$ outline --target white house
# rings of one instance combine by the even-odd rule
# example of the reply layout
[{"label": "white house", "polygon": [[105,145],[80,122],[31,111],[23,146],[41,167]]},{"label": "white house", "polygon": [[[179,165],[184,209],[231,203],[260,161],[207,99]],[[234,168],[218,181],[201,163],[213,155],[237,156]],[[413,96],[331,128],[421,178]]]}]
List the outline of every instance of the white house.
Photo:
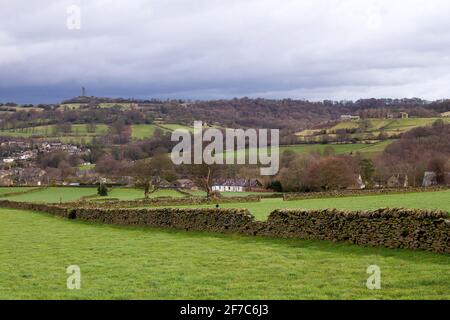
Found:
[{"label": "white house", "polygon": [[217,180],[213,182],[212,190],[222,192],[242,192],[249,191],[261,188],[261,183],[256,179],[226,179],[222,180]]},{"label": "white house", "polygon": [[13,158],[7,158],[3,159],[3,161],[4,163],[8,163],[9,164],[14,162],[16,160]]},{"label": "white house", "polygon": [[341,118],[340,116],[341,121],[356,120],[360,120],[361,118],[360,116],[346,115],[341,115]]},{"label": "white house", "polygon": [[242,186],[238,186],[220,185],[216,185],[212,186],[212,188],[213,191],[226,192],[243,192],[244,190]]}]

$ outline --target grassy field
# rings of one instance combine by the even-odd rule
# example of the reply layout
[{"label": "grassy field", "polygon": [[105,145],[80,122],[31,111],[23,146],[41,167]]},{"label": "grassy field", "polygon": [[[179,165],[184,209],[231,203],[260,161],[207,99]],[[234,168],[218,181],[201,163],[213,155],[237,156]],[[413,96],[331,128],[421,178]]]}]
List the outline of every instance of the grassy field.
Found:
[{"label": "grassy field", "polygon": [[[131,103],[100,103],[99,106],[101,108],[110,108],[114,106],[118,106],[122,109],[124,110],[128,110],[131,109]],[[63,104],[59,107],[62,109],[67,109],[74,110],[78,109],[83,106],[86,106],[86,104],[72,103],[68,103],[70,104]]]},{"label": "grassy field", "polygon": [[[97,197],[93,199],[108,199],[129,200],[135,200],[144,198],[144,189],[124,188],[113,188],[108,194],[108,196],[104,197]],[[150,194],[149,198],[166,197],[171,197],[176,198],[181,197],[185,197],[185,195],[175,190],[160,189]]]},{"label": "grassy field", "polygon": [[[450,266],[447,255],[379,248],[368,248],[344,244],[335,244],[323,241],[289,240],[162,230],[146,228],[122,227],[84,223],[79,221],[71,221],[36,213],[0,208],[0,299],[346,299],[450,299]],[[370,291],[365,287],[367,266],[376,264],[382,271],[381,290]],[[66,268],[71,265],[78,265],[81,270],[81,290],[68,290]]]},{"label": "grassy field", "polygon": [[[305,209],[330,208],[335,208],[351,210],[364,210],[381,208],[386,207],[399,207],[429,209],[440,209],[450,212],[450,191],[397,194],[349,197],[339,198],[313,199],[290,201],[284,201],[281,199],[263,199],[258,203],[231,203],[219,204],[223,208],[244,208],[249,209],[252,214],[259,220],[265,220],[272,211],[283,208],[290,209],[300,208]],[[211,207],[211,205],[201,205],[200,207]]]},{"label": "grassy field", "polygon": [[[363,129],[362,133],[356,133],[351,135],[352,138],[357,138],[365,140],[373,139],[382,132],[388,136],[391,136],[406,132],[418,127],[429,126],[433,124],[437,119],[442,119],[450,124],[450,118],[411,118],[407,119],[371,119],[367,121],[362,120],[358,121],[343,121],[325,130],[330,137],[335,137],[336,131],[344,129],[359,129],[363,123],[367,123],[368,127]],[[296,134],[301,138],[299,139],[304,139],[308,138],[309,140],[318,141],[322,138],[321,130],[305,130]]]},{"label": "grassy field", "polygon": [[167,129],[169,131],[173,131],[181,129],[189,131],[191,133],[195,132],[193,126],[189,126],[178,124],[160,124],[159,127]]},{"label": "grassy field", "polygon": [[2,196],[11,193],[16,193],[28,191],[35,189],[37,189],[34,187],[0,187],[0,196]]},{"label": "grassy field", "polygon": [[[292,151],[298,154],[318,153],[323,154],[327,148],[332,148],[335,154],[337,155],[354,154],[359,153],[365,157],[370,157],[380,153],[384,150],[386,146],[393,142],[395,140],[390,140],[377,143],[369,144],[364,143],[348,144],[307,144],[287,146],[280,146],[279,149],[280,155],[286,151]],[[246,157],[257,152],[256,149],[247,149],[235,152],[235,157],[243,155],[245,153]],[[265,149],[262,151],[265,152]],[[270,149],[269,152],[270,155]]]},{"label": "grassy field", "polygon": [[[257,219],[264,220],[273,210],[283,208],[302,208],[306,209],[323,208],[337,208],[353,210],[375,209],[382,207],[399,207],[433,209],[441,209],[450,212],[450,191],[441,191],[437,192],[411,193],[386,195],[362,196],[341,198],[319,199],[313,199],[293,201],[282,201],[282,199],[264,199],[258,203],[233,203],[221,204],[220,206],[226,208],[247,208],[254,214]],[[38,202],[47,202],[51,203],[76,201],[86,196],[95,196],[98,190],[94,187],[83,188],[79,187],[52,187],[26,194],[4,197],[3,199],[15,201]],[[130,200],[143,199],[144,195],[143,190],[130,188],[113,188],[109,193],[107,197],[97,197],[93,199],[109,199]],[[160,189],[155,192],[150,194],[150,198],[163,197],[184,197],[185,195],[175,190]],[[226,197],[237,196],[258,195],[259,193],[247,192],[249,193],[236,193],[226,192],[222,195]],[[29,188],[6,188],[0,188],[0,194],[9,193],[8,189],[13,190],[12,192],[29,190]],[[203,191],[189,192],[195,196],[206,196]],[[208,205],[203,205],[202,207],[208,207]]]},{"label": "grassy field", "polygon": [[59,203],[60,201],[65,202],[80,200],[79,199],[84,196],[94,195],[97,193],[97,189],[93,187],[82,188],[80,187],[50,187],[42,190],[26,194],[19,195],[3,198],[12,201],[37,202]]},{"label": "grassy field", "polygon": [[193,133],[193,127],[177,124],[138,124],[136,125],[132,125],[132,135],[133,139],[140,139],[151,138],[154,134],[156,129],[160,129],[164,132],[170,132],[179,129],[183,129]]},{"label": "grassy field", "polygon": [[[271,192],[267,193],[255,192],[221,192],[221,195],[224,197],[243,197],[252,196],[271,195],[275,193]],[[200,191],[186,191],[189,193],[193,195],[193,196],[206,197],[206,192],[204,191],[198,190]]]},{"label": "grassy field", "polygon": [[157,127],[155,125],[149,124],[139,124],[137,125],[133,125],[131,126],[132,130],[132,138],[134,139],[138,139],[151,138],[154,134],[155,131]]},{"label": "grassy field", "polygon": [[171,130],[163,128],[160,126],[152,124],[136,124],[131,126],[132,128],[132,138],[135,139],[140,139],[151,138],[154,134],[156,129],[160,129],[164,132],[168,132]]},{"label": "grassy field", "polygon": [[78,168],[83,171],[92,170],[94,170],[96,165],[94,164],[83,164],[78,167]]},{"label": "grassy field", "polygon": [[97,124],[94,132],[88,132],[87,125],[83,124],[75,124],[71,126],[71,131],[63,134],[55,132],[57,126],[53,125],[48,125],[16,129],[12,129],[0,131],[0,136],[25,137],[25,138],[32,137],[80,137],[91,138],[94,136],[106,133],[108,129],[107,125],[103,124]]},{"label": "grassy field", "polygon": [[181,193],[176,190],[164,189],[160,189],[150,194],[151,199],[152,198],[161,197],[174,197],[176,198],[183,197],[187,196]]}]

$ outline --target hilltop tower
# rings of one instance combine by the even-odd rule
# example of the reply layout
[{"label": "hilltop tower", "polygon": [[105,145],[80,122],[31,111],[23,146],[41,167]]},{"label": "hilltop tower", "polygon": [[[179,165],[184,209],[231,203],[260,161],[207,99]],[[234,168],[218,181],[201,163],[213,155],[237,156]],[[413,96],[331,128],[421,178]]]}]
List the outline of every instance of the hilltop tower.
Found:
[{"label": "hilltop tower", "polygon": [[84,97],[86,96],[86,92],[85,87],[82,87],[81,90],[81,96]]}]

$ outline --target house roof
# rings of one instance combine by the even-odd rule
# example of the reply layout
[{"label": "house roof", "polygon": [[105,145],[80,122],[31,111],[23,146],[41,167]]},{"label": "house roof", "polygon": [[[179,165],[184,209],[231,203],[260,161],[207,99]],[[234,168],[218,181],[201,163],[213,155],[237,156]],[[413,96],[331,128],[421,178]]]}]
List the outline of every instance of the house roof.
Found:
[{"label": "house roof", "polygon": [[214,187],[215,186],[230,186],[249,187],[257,187],[261,185],[261,183],[256,179],[218,179],[213,182]]}]

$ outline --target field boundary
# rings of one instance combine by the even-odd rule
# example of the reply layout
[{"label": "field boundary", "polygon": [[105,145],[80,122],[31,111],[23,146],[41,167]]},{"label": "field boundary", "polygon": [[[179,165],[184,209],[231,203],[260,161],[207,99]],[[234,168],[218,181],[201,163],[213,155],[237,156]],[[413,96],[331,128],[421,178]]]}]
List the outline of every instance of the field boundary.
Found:
[{"label": "field boundary", "polygon": [[286,193],[282,196],[284,201],[292,201],[309,199],[332,198],[352,197],[359,196],[385,195],[392,194],[412,193],[421,192],[428,192],[445,191],[450,189],[447,187],[413,187],[411,188],[403,188],[399,189],[397,188],[375,189],[350,190],[332,191],[319,192],[305,193]]},{"label": "field boundary", "polygon": [[7,193],[0,195],[0,198],[5,198],[7,197],[20,195],[27,194],[44,190],[48,188],[49,187],[31,187],[34,188],[30,190],[26,190],[19,192],[20,191],[15,192]]},{"label": "field boundary", "polygon": [[4,200],[0,202],[0,207],[44,212],[69,219],[117,225],[143,226],[191,231],[200,231],[224,233],[231,233],[278,238],[290,238],[314,240],[323,240],[368,246],[430,251],[437,253],[450,253],[450,220],[447,212],[436,210],[429,210],[394,208],[388,208],[366,211],[348,211],[332,209],[318,210],[276,210],[271,213],[267,221],[256,221],[253,215],[246,209],[191,209],[169,208],[147,208],[141,209],[119,208],[112,209],[96,208],[70,207],[59,205],[37,204]]},{"label": "field boundary", "polygon": [[149,206],[167,206],[174,205],[174,206],[185,205],[220,204],[225,203],[239,203],[260,202],[261,198],[258,196],[236,197],[226,197],[211,199],[212,198],[190,196],[192,197],[181,197],[177,198],[163,197],[150,198],[146,199],[128,200],[122,200],[100,199],[97,202],[97,198],[87,201],[69,202],[62,204],[67,207],[73,206],[80,207],[97,207],[100,205],[104,208],[133,208]]}]

